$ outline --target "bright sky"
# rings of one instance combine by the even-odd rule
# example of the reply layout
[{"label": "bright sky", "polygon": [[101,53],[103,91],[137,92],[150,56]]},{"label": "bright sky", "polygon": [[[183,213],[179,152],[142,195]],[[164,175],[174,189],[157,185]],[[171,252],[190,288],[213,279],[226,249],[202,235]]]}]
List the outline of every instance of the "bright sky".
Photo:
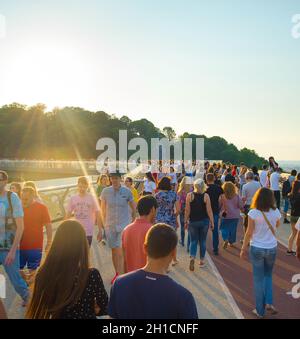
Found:
[{"label": "bright sky", "polygon": [[172,126],[179,134],[186,131],[209,136],[218,135],[239,146],[254,149],[262,156],[274,155],[277,159],[300,160],[299,128],[300,124],[300,39],[292,38],[292,17],[300,11],[300,0],[121,0],[50,0],[0,0],[0,14],[6,18],[6,37],[0,40],[0,105],[16,102],[31,105],[40,102],[45,103],[50,110],[55,106],[78,106],[92,110],[102,110],[118,116],[127,115],[132,119],[148,118],[159,127]]}]

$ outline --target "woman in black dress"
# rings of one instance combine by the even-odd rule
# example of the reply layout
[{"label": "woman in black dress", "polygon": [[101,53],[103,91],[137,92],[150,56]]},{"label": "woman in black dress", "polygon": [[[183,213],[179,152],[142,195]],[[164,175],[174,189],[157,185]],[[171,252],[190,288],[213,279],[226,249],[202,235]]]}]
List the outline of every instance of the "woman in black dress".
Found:
[{"label": "woman in black dress", "polygon": [[32,298],[28,308],[26,317],[30,319],[95,319],[96,316],[105,315],[108,302],[108,296],[103,284],[102,279],[98,270],[89,268],[89,248],[84,230],[81,224],[73,220],[68,220],[61,224],[56,233],[53,243],[45,261],[39,270],[36,276]]}]

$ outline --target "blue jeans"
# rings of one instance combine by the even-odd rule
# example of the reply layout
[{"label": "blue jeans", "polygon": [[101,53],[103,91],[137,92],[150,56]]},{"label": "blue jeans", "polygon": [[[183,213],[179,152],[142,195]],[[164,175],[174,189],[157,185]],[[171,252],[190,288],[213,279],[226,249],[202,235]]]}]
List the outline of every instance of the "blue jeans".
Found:
[{"label": "blue jeans", "polygon": [[276,259],[277,247],[270,249],[263,249],[251,246],[250,251],[250,258],[253,266],[254,288],[255,292],[256,308],[257,311],[260,316],[265,316],[265,305],[273,305],[273,291],[272,274],[274,265]]},{"label": "blue jeans", "polygon": [[10,266],[4,265],[5,260],[8,253],[7,251],[0,251],[0,265],[3,265],[4,268],[16,292],[20,295],[23,300],[27,299],[29,294],[28,289],[28,287],[26,283],[21,276],[19,271],[20,269],[20,255],[19,251],[16,251],[16,255],[14,261]]},{"label": "blue jeans", "polygon": [[216,254],[218,252],[219,246],[219,225],[218,227],[219,219],[219,214],[214,214],[214,223],[213,240],[213,250]]},{"label": "blue jeans", "polygon": [[287,213],[289,209],[289,200],[290,199],[286,198],[284,200],[284,213]]},{"label": "blue jeans", "polygon": [[230,244],[234,244],[236,241],[237,232],[237,228],[239,221],[239,219],[223,219],[221,225],[221,229],[222,237],[224,241],[228,241]]},{"label": "blue jeans", "polygon": [[[183,247],[185,244],[185,236],[184,219],[184,213],[180,214],[180,216],[181,232],[180,230],[181,234],[181,243]],[[190,234],[189,230],[187,230],[188,235],[187,246],[187,250],[189,254],[190,251]]]},{"label": "blue jeans", "polygon": [[183,247],[185,243],[185,232],[184,217],[184,213],[181,213],[180,216],[180,228],[181,240],[180,242]]},{"label": "blue jeans", "polygon": [[187,248],[187,252],[190,253],[191,239],[190,232],[188,229],[188,233]]},{"label": "blue jeans", "polygon": [[209,221],[208,219],[204,219],[204,220],[196,222],[191,222],[189,226],[190,235],[191,239],[190,251],[190,255],[192,258],[196,258],[197,252],[198,242],[200,245],[200,258],[202,261],[205,257],[206,251],[206,242],[208,231],[209,225]]}]

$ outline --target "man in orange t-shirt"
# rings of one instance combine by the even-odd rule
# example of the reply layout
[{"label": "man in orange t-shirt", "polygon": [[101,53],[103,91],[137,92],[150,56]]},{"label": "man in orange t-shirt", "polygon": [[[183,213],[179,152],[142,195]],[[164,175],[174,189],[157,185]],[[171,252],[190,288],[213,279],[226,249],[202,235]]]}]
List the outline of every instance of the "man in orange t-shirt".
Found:
[{"label": "man in orange t-shirt", "polygon": [[21,197],[24,211],[24,230],[22,239],[20,245],[20,269],[23,270],[26,266],[30,273],[26,276],[23,271],[23,276],[29,283],[34,273],[40,265],[43,251],[43,242],[44,238],[43,233],[44,226],[46,227],[47,239],[46,252],[48,252],[52,242],[52,227],[48,208],[43,204],[34,200],[34,190],[30,187],[25,187],[22,191]]},{"label": "man in orange t-shirt", "polygon": [[125,273],[127,273],[140,269],[146,265],[147,259],[146,255],[144,251],[144,244],[146,235],[150,228],[152,227],[156,217],[156,211],[158,206],[155,198],[149,195],[141,198],[138,202],[137,209],[139,216],[133,223],[127,226],[124,230],[122,234],[122,244],[124,255],[124,263]]}]

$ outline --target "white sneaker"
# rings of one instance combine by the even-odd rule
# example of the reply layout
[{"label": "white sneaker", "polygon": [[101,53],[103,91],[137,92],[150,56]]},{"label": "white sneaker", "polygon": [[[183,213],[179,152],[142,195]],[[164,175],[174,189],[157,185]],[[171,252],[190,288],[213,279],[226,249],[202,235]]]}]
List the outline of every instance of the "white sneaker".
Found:
[{"label": "white sneaker", "polygon": [[252,312],[258,319],[264,319],[264,316],[260,316],[255,308]]}]

